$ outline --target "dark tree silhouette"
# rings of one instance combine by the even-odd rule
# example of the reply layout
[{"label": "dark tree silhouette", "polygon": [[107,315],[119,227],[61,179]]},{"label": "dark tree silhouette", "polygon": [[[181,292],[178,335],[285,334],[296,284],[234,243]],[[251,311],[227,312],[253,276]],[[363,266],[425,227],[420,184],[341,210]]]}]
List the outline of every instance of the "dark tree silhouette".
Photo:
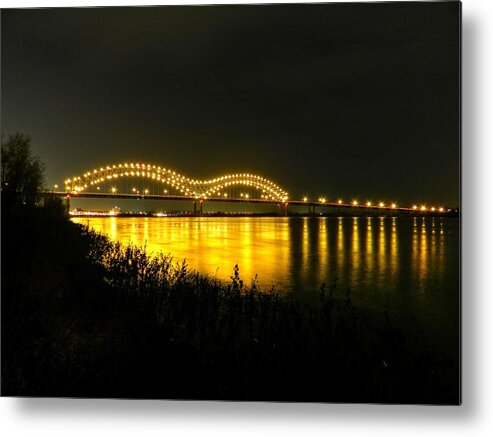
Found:
[{"label": "dark tree silhouette", "polygon": [[19,133],[9,134],[5,142],[2,135],[1,152],[1,180],[2,198],[4,205],[12,203],[15,204],[34,205],[39,197],[39,192],[43,187],[45,179],[45,166],[37,157],[33,156],[31,149],[31,136]]}]

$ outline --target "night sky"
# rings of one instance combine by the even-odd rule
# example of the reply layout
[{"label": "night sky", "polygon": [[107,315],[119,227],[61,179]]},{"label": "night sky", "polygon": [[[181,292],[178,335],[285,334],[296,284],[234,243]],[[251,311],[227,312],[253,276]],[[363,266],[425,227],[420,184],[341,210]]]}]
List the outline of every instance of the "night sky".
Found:
[{"label": "night sky", "polygon": [[459,108],[459,39],[460,7],[458,2],[426,3],[329,4],[104,8],[85,8],[1,10],[1,119],[3,135],[17,131],[32,135],[34,152],[47,164],[47,185],[60,184],[67,178],[107,164],[133,160],[164,165],[193,178],[206,178],[244,170],[270,178],[288,191],[291,199],[324,194],[328,199],[347,198],[395,200],[401,205],[423,202],[454,206],[459,204]]}]

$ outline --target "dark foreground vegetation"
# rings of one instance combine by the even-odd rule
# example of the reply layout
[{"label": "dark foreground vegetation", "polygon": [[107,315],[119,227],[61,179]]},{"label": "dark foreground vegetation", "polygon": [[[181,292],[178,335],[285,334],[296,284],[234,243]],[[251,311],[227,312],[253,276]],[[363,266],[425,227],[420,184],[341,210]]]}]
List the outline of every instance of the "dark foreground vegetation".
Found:
[{"label": "dark foreground vegetation", "polygon": [[289,297],[245,287],[236,272],[227,285],[192,272],[167,257],[150,258],[139,248],[123,248],[71,222],[51,208],[10,208],[2,210],[2,396],[44,396],[264,400],[350,402],[459,403],[458,371],[421,339],[406,337],[383,316],[358,312],[344,293],[334,288],[321,292],[319,306],[307,306]]}]

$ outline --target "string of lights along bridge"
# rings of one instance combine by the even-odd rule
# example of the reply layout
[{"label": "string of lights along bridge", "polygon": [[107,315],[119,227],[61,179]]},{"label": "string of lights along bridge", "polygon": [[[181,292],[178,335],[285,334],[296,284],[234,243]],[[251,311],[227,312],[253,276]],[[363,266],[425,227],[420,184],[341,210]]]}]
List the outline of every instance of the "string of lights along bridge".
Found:
[{"label": "string of lights along bridge", "polygon": [[201,180],[187,177],[171,169],[157,165],[132,162],[108,165],[88,171],[82,175],[65,180],[65,192],[60,194],[76,197],[95,197],[163,199],[200,201],[200,205],[205,201],[265,203],[282,205],[286,208],[290,205],[333,206],[359,208],[442,213],[450,211],[442,206],[430,206],[423,204],[416,204],[406,207],[400,206],[396,203],[380,201],[376,202],[353,199],[346,201],[339,199],[332,201],[322,196],[313,199],[305,196],[300,199],[290,199],[288,193],[275,183],[261,176],[249,173],[237,173],[225,175],[213,179]]}]

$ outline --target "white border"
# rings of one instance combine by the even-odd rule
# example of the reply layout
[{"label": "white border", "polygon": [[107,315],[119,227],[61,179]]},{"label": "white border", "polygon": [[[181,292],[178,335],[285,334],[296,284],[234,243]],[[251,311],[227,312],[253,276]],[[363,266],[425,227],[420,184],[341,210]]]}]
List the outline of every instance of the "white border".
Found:
[{"label": "white border", "polygon": [[[492,185],[493,141],[491,129],[493,118],[492,67],[493,27],[491,23],[493,7],[491,0],[465,0],[463,4],[463,208],[463,352],[464,363],[463,406],[454,407],[243,403],[147,401],[108,400],[30,399],[0,398],[0,434],[7,436],[44,435],[65,436],[116,435],[120,437],[146,434],[173,435],[228,436],[235,435],[252,437],[276,434],[285,437],[304,435],[311,436],[334,434],[348,436],[408,436],[441,434],[449,436],[488,435],[493,428],[492,399],[493,343],[490,333],[492,333],[493,288],[488,274],[491,269],[493,216],[491,190]],[[0,7],[96,6],[119,5],[189,4],[192,2],[112,1],[44,1],[0,0]],[[197,1],[193,4],[232,3],[227,1]]]}]

